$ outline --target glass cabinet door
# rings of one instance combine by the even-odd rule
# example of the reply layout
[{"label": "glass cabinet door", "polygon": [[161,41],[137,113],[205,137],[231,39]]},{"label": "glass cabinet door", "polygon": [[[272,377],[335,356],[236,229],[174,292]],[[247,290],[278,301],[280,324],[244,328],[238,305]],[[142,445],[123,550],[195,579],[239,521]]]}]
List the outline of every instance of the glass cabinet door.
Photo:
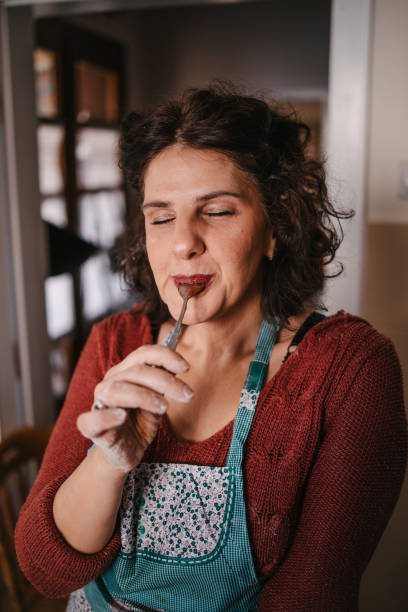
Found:
[{"label": "glass cabinet door", "polygon": [[118,159],[119,122],[123,113],[124,99],[123,69],[124,63],[124,50],[120,44],[62,21],[44,19],[36,22],[37,47],[34,52],[38,130],[39,183],[42,197],[41,214],[48,230],[50,261],[50,274],[45,283],[47,327],[52,347],[50,357],[52,383],[57,405],[61,404],[75,363],[93,323],[128,304],[128,296],[117,274],[112,271],[109,253],[118,235],[122,231],[126,212],[126,200]]}]

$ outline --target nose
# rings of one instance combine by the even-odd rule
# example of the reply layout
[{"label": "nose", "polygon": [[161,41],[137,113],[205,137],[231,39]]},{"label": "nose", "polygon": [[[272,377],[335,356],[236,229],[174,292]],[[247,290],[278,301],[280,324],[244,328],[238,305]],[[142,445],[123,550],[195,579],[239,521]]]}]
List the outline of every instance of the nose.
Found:
[{"label": "nose", "polygon": [[183,218],[179,217],[176,221],[173,236],[173,251],[178,258],[185,259],[189,259],[202,254],[205,250],[205,244],[197,223],[193,219]]}]

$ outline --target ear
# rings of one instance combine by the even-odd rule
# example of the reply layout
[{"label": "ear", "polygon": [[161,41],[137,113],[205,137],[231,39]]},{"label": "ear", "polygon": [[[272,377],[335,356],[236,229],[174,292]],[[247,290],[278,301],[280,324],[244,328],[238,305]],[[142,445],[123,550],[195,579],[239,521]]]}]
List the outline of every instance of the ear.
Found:
[{"label": "ear", "polygon": [[274,236],[272,229],[270,229],[266,238],[266,243],[265,247],[264,254],[267,258],[267,259],[272,260],[273,258],[276,246],[276,239]]}]

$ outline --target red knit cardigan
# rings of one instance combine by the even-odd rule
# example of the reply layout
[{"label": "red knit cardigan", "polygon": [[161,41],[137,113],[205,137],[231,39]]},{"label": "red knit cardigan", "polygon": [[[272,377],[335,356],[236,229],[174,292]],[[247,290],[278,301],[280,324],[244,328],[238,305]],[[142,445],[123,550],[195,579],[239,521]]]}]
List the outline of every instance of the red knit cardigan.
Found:
[{"label": "red knit cardigan", "polygon": [[[257,575],[264,581],[259,610],[265,612],[350,612],[358,609],[358,595],[360,579],[396,504],[405,472],[407,449],[407,431],[402,394],[401,370],[392,343],[362,319],[340,312],[313,327],[278,372],[263,388],[245,449],[243,465],[248,526]],[[78,414],[91,408],[94,387],[107,370],[140,345],[152,342],[151,329],[145,316],[134,313],[121,313],[105,320],[94,327],[77,365],[62,412],[55,426],[39,475],[20,514],[15,536],[16,551],[23,571],[36,588],[49,597],[61,597],[90,582],[112,563],[120,544],[118,529],[104,549],[95,554],[83,554],[70,547],[56,528],[52,512],[53,499],[61,484],[84,458],[91,443],[76,430]],[[207,440],[193,444],[181,443],[172,434],[167,418],[163,417],[156,437],[143,458],[149,462],[173,462],[225,466],[233,427],[233,421]]]}]

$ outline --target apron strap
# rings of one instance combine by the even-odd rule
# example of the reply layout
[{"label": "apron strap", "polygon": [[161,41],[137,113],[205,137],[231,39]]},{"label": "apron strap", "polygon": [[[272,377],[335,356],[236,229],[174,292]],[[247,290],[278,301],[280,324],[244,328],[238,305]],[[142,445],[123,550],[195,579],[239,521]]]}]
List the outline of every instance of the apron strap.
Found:
[{"label": "apron strap", "polygon": [[253,360],[251,362],[241,394],[239,405],[234,423],[233,435],[230,446],[226,466],[240,469],[243,453],[243,448],[249,433],[259,396],[268,366],[271,352],[275,343],[278,332],[278,325],[265,319],[262,323],[258,337]]}]

